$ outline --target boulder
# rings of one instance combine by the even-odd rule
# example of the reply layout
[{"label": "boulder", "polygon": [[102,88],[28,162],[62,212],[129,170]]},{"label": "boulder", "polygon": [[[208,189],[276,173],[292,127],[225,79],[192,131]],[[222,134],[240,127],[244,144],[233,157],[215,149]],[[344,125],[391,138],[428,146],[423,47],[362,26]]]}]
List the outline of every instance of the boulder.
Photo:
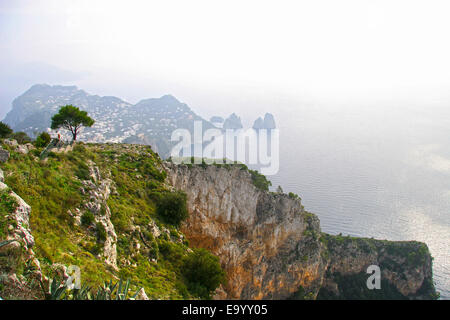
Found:
[{"label": "boulder", "polygon": [[0,150],[0,162],[2,163],[6,162],[9,158],[10,154],[7,150],[1,149]]},{"label": "boulder", "polygon": [[14,147],[18,146],[18,142],[16,140],[12,139],[5,139],[4,142],[4,144]]},{"label": "boulder", "polygon": [[24,154],[28,154],[29,150],[25,145],[17,145],[16,150],[19,153]]},{"label": "boulder", "polygon": [[27,143],[24,145],[28,150],[29,151],[36,149],[36,148],[33,144],[29,143]]}]

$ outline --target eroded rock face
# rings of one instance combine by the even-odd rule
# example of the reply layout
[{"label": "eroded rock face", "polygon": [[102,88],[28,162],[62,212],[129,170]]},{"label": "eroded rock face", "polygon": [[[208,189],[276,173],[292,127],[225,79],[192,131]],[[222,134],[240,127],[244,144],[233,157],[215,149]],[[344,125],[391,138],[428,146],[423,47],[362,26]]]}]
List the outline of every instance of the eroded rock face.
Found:
[{"label": "eroded rock face", "polygon": [[[337,279],[342,276],[350,276],[354,278],[354,285],[363,290],[367,290],[366,281],[369,276],[366,272],[368,265],[380,265],[383,282],[403,298],[431,298],[436,294],[432,281],[431,257],[425,244],[415,242],[395,242],[358,238],[342,241],[342,237],[321,234],[318,217],[304,210],[299,199],[293,199],[282,193],[271,193],[257,189],[253,184],[249,173],[237,167],[226,168],[178,165],[167,163],[168,181],[174,188],[186,192],[189,218],[182,226],[182,230],[192,245],[208,249],[220,258],[222,265],[228,276],[228,282],[225,287],[217,290],[215,298],[226,299],[258,299],[317,298],[320,289],[326,290],[328,298],[342,298],[347,294],[346,290]],[[417,252],[419,247],[421,252],[415,259],[411,259],[411,252]]]},{"label": "eroded rock face", "polygon": [[[31,212],[31,207],[21,198],[11,190],[10,195],[16,199],[18,205],[15,212],[11,215],[15,223],[14,232],[8,236],[7,240],[17,239],[20,243],[22,240],[25,250],[31,249],[34,245],[34,239],[30,231],[29,226],[29,220]],[[9,187],[5,184],[0,181],[0,190],[4,190]]]},{"label": "eroded rock face", "polygon": [[[403,298],[416,299],[433,299],[436,295],[432,279],[432,260],[427,247],[424,243],[413,241],[384,241],[371,239],[327,236],[328,242],[329,261],[323,289],[337,299],[347,298],[342,281],[355,281],[351,277],[364,275],[369,265],[379,266],[381,273],[381,290],[390,291],[384,297],[395,299]],[[363,280],[368,277],[365,275]]]},{"label": "eroded rock face", "polygon": [[6,162],[9,158],[10,154],[9,151],[5,150],[0,147],[0,163],[2,163]]},{"label": "eroded rock face", "polygon": [[[107,202],[111,193],[116,192],[112,180],[106,177],[102,177],[99,169],[93,161],[88,161],[90,180],[82,180],[81,182],[83,186],[79,191],[84,195],[88,194],[88,200],[84,202],[82,208],[77,208],[73,210],[69,210],[68,214],[72,216],[76,224],[81,225],[81,218],[86,210],[90,211],[94,216],[95,222],[100,224],[105,228],[106,238],[103,242],[103,250],[102,255],[106,263],[116,269],[117,269],[117,235],[114,226],[111,221],[111,212]],[[92,228],[97,226],[93,224]]]},{"label": "eroded rock face", "polygon": [[117,235],[115,231],[114,226],[111,221],[111,212],[109,206],[107,205],[107,201],[111,193],[111,189],[113,183],[111,179],[102,177],[99,169],[94,162],[90,161],[88,162],[90,174],[92,180],[83,181],[83,185],[89,194],[89,200],[84,206],[93,213],[97,223],[101,223],[105,229],[106,233],[106,238],[104,242],[104,246],[103,255],[106,263],[115,268],[117,268],[117,251],[116,247],[117,239]]},{"label": "eroded rock face", "polygon": [[[6,239],[0,239],[0,241],[7,241],[7,244],[0,247],[0,283],[3,289],[1,293],[3,298],[16,299],[37,299],[42,298],[42,293],[39,287],[38,281],[42,281],[42,274],[39,261],[36,258],[33,249],[35,242],[30,230],[29,223],[31,208],[22,198],[12,191],[8,193],[16,200],[17,204],[16,210],[8,216],[8,220],[9,225]],[[17,271],[24,268],[25,264],[29,270],[26,280],[23,275],[17,276]],[[0,190],[7,190],[8,186],[0,181]]]},{"label": "eroded rock face", "polygon": [[326,264],[321,256],[322,246],[319,240],[311,235],[320,233],[319,222],[316,217],[304,211],[299,199],[291,199],[286,195],[272,194],[258,190],[252,183],[250,174],[246,171],[238,168],[225,169],[209,166],[205,169],[198,167],[189,168],[183,165],[168,164],[169,181],[175,188],[183,190],[187,193],[190,216],[182,229],[192,245],[209,249],[220,258],[222,264],[228,275],[228,283],[215,298],[230,299],[281,299],[288,298],[297,291],[300,286],[315,296],[320,288]]}]

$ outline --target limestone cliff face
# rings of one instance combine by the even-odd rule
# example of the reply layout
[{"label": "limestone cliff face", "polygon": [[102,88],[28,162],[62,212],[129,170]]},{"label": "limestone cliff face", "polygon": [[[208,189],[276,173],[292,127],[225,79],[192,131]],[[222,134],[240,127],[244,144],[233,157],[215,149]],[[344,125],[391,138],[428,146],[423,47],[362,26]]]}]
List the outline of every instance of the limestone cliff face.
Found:
[{"label": "limestone cliff face", "polygon": [[[165,163],[169,182],[174,188],[182,190],[187,194],[190,216],[181,229],[192,245],[208,249],[220,257],[222,264],[228,275],[228,284],[217,292],[216,298],[227,299],[264,299],[317,298],[320,290],[319,297],[334,298],[349,298],[345,284],[351,282],[340,283],[342,277],[353,277],[355,285],[366,291],[366,279],[370,276],[365,273],[368,266],[374,264],[380,265],[384,284],[401,297],[408,298],[429,298],[435,293],[432,281],[431,258],[425,245],[414,242],[399,243],[366,239],[358,239],[350,241],[321,233],[318,218],[304,210],[300,200],[283,194],[266,192],[258,189],[253,185],[250,173],[236,166],[229,167],[176,165],[171,163]],[[411,259],[411,253],[424,246],[426,250]]]},{"label": "limestone cliff face", "polygon": [[[370,239],[333,236],[326,235],[329,258],[327,270],[319,297],[338,299],[348,299],[349,283],[354,286],[358,281],[364,284],[368,276],[365,272],[368,266],[375,265],[380,267],[381,275],[381,289],[385,292],[384,296],[396,299],[434,299],[436,295],[432,279],[432,259],[425,244],[413,241],[386,241]],[[374,296],[365,294],[366,299]]]},{"label": "limestone cliff face", "polygon": [[297,291],[300,285],[315,296],[321,284],[326,265],[321,255],[322,245],[318,239],[310,235],[319,234],[319,222],[316,217],[304,211],[299,199],[293,199],[281,194],[274,195],[254,188],[249,172],[238,168],[224,169],[209,165],[206,169],[199,167],[176,166],[168,163],[169,181],[175,188],[184,190],[187,194],[190,217],[182,230],[194,246],[207,248],[220,257],[228,276],[228,283],[216,298],[237,299],[282,299],[287,298]]}]

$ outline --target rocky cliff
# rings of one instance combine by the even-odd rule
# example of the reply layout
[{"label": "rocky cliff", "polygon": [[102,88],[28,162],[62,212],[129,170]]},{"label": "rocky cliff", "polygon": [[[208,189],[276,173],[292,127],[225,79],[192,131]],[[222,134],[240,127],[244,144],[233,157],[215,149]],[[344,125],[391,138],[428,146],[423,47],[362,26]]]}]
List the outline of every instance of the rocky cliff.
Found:
[{"label": "rocky cliff", "polygon": [[8,208],[8,214],[0,218],[0,226],[6,227],[6,234],[1,234],[3,241],[0,240],[0,285],[4,288],[3,293],[3,298],[13,297],[16,299],[38,299],[43,297],[38,283],[42,280],[42,274],[39,261],[36,258],[33,249],[35,242],[30,229],[30,219],[31,207],[20,197],[15,193],[9,189],[7,185],[3,183],[3,172],[0,168],[0,199],[5,207]]},{"label": "rocky cliff", "polygon": [[[0,164],[0,295],[4,299],[44,299],[39,283],[46,287],[55,274],[66,277],[66,266],[80,266],[83,281],[92,286],[124,277],[143,289],[153,299],[209,298],[220,283],[199,282],[196,276],[189,278],[186,269],[192,259],[213,262],[213,273],[223,275],[216,254],[229,280],[215,291],[215,298],[230,299],[432,299],[437,297],[432,280],[432,259],[425,244],[417,242],[399,242],[328,235],[321,232],[318,217],[304,210],[298,195],[267,191],[269,183],[264,177],[242,165],[177,165],[163,161],[147,146],[119,144],[77,144],[72,148],[52,151],[47,158],[39,159],[42,149],[18,144],[14,141],[4,140],[1,144],[4,158]],[[381,290],[369,290],[366,284],[368,277],[367,266],[377,265],[381,271]],[[186,207],[190,215],[181,225],[168,219],[168,215],[186,217]],[[197,290],[199,286],[208,290],[206,294]],[[208,250],[199,250],[194,247],[202,247]],[[183,190],[186,195],[173,189]]]},{"label": "rocky cliff", "polygon": [[[181,229],[193,245],[209,249],[220,257],[222,265],[228,275],[228,284],[218,291],[215,298],[230,299],[277,299],[298,298],[349,299],[368,298],[423,299],[434,298],[436,294],[432,280],[431,257],[425,244],[414,242],[394,242],[326,235],[321,232],[318,217],[304,210],[299,197],[261,190],[254,186],[250,172],[241,167],[195,166],[166,163],[170,185],[187,193],[190,216]],[[368,290],[366,283],[369,276],[366,272],[369,265],[378,265],[381,270],[381,290]]]}]

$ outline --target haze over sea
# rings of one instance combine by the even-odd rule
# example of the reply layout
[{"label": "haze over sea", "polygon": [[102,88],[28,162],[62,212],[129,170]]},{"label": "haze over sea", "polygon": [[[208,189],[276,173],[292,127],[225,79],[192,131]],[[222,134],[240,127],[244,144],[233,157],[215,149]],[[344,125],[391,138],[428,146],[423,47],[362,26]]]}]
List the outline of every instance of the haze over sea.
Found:
[{"label": "haze over sea", "polygon": [[442,299],[450,299],[450,109],[441,107],[426,108],[413,106],[398,108],[384,104],[384,107],[347,107],[331,108],[312,106],[298,107],[290,111],[274,112],[280,132],[280,169],[277,175],[269,177],[275,189],[280,184],[285,192],[293,192],[300,195],[307,210],[315,213],[320,217],[322,230],[327,233],[395,240],[414,240],[426,242],[434,258],[434,279]]}]

